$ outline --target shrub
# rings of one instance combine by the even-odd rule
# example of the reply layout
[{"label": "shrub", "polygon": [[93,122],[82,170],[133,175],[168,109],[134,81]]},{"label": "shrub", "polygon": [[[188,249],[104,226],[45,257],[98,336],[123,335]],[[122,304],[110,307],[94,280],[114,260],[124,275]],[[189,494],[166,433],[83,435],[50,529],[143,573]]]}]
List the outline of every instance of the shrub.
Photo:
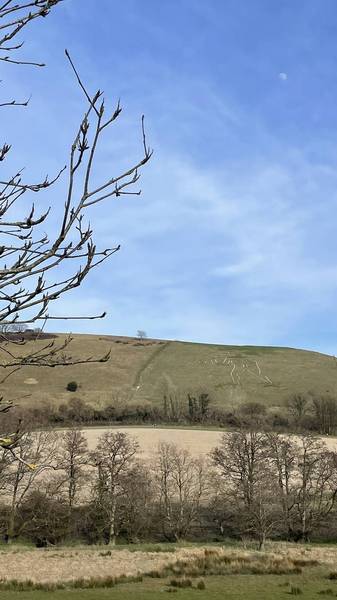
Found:
[{"label": "shrub", "polygon": [[337,580],[337,572],[331,572],[329,575],[329,579],[332,580]]},{"label": "shrub", "polygon": [[69,381],[66,387],[67,391],[75,392],[77,390],[78,386],[77,382],[75,381]]},{"label": "shrub", "polygon": [[295,586],[291,586],[289,594],[290,593],[292,595],[301,595],[303,593],[301,588]]},{"label": "shrub", "polygon": [[233,427],[235,428],[240,426],[240,419],[234,414],[230,412],[224,415],[224,424],[229,425],[227,426]]},{"label": "shrub", "polygon": [[201,580],[197,583],[196,588],[199,590],[204,590],[206,587],[205,582],[202,580]]},{"label": "shrub", "polygon": [[68,508],[66,502],[58,498],[49,497],[42,491],[36,489],[26,496],[23,501],[18,512],[16,524],[19,531],[24,531],[25,538],[40,548],[48,546],[50,544],[54,545],[66,539],[69,533],[69,525]]},{"label": "shrub", "polygon": [[293,562],[295,566],[302,567],[314,567],[319,565],[320,564],[318,560],[312,559],[293,559]]},{"label": "shrub", "polygon": [[259,402],[250,401],[252,402],[247,402],[242,404],[239,408],[240,413],[245,416],[249,418],[253,418],[264,416],[266,413],[266,406]]},{"label": "shrub", "polygon": [[184,579],[186,578],[182,579],[172,579],[170,582],[170,586],[172,587],[179,588],[183,588],[192,587],[192,581],[189,579]]},{"label": "shrub", "polygon": [[44,591],[54,591],[62,589],[84,589],[107,588],[111,588],[118,584],[122,584],[132,582],[134,583],[142,581],[142,575],[133,576],[121,575],[117,577],[109,576],[101,578],[99,577],[81,578],[67,581],[47,582],[35,582],[31,580],[22,581],[14,579],[9,581],[5,580],[0,580],[0,590],[17,591],[33,591],[37,590]]},{"label": "shrub", "polygon": [[273,427],[278,428],[285,428],[285,429],[289,427],[289,420],[285,417],[282,415],[278,413],[277,413],[273,415],[271,420],[272,424]]}]

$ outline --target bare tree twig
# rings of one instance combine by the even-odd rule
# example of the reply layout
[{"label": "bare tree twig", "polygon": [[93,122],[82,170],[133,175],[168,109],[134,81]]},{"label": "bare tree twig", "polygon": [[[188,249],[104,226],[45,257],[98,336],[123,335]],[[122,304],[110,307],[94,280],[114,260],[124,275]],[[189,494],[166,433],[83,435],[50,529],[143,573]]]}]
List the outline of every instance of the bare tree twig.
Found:
[{"label": "bare tree twig", "polygon": [[[119,99],[111,115],[105,117],[105,103],[100,89],[93,95],[89,93],[69,52],[65,50],[66,56],[80,89],[84,94],[86,104],[80,117],[70,146],[67,165],[59,170],[53,178],[46,177],[40,181],[31,183],[23,178],[23,169],[18,169],[15,175],[8,178],[0,176],[0,368],[6,373],[0,384],[22,367],[39,366],[43,367],[108,361],[110,352],[103,356],[78,359],[69,355],[70,335],[65,341],[55,340],[41,345],[46,334],[38,333],[36,337],[40,344],[33,344],[28,351],[26,335],[13,336],[9,333],[24,324],[30,325],[42,321],[44,328],[48,321],[93,320],[104,318],[107,313],[88,315],[66,315],[58,316],[52,313],[51,306],[65,294],[82,285],[93,269],[99,266],[120,249],[119,243],[107,248],[97,248],[88,214],[90,207],[124,195],[139,195],[141,190],[135,189],[143,168],[151,158],[152,151],[147,144],[143,115],[141,119],[141,130],[142,154],[121,173],[112,174],[112,166],[105,180],[94,183],[97,161],[97,153],[101,145],[102,135],[108,132],[120,115],[122,110]],[[7,0],[0,5],[0,61],[12,64],[43,67],[43,62],[26,60],[15,54],[23,48],[23,41],[16,42],[18,35],[34,20],[48,15],[63,0]],[[58,215],[59,225],[50,236],[42,230],[48,223],[52,210],[58,210],[59,205],[38,210],[30,199],[33,193],[39,195],[60,180],[67,167],[63,207]],[[0,108],[15,106],[27,107],[29,99],[23,101],[11,100],[0,102]],[[6,160],[12,146],[5,141],[0,148],[0,162]],[[29,207],[22,216],[21,200]]]}]

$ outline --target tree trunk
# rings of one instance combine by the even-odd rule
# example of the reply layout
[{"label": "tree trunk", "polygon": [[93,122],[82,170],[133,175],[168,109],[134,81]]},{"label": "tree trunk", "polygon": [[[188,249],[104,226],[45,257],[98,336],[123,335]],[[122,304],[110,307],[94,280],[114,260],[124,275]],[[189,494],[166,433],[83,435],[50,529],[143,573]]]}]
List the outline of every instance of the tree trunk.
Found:
[{"label": "tree trunk", "polygon": [[13,507],[10,512],[8,522],[6,538],[6,543],[10,543],[14,537],[15,527],[15,507]]},{"label": "tree trunk", "polygon": [[111,501],[110,514],[110,520],[109,537],[108,544],[111,545],[115,546],[117,537],[116,526],[115,520],[116,518],[116,499],[112,497]]},{"label": "tree trunk", "polygon": [[302,540],[305,541],[306,541],[307,533],[306,513],[306,509],[304,508],[302,516]]},{"label": "tree trunk", "polygon": [[265,549],[266,537],[265,532],[264,532],[260,534],[259,539],[259,551],[264,551]]}]

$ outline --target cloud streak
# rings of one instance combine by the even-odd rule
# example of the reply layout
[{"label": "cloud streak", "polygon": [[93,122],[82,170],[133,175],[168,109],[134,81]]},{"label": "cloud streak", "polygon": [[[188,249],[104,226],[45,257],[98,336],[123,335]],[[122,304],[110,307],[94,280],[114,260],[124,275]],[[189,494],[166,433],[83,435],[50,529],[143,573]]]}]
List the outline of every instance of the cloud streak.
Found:
[{"label": "cloud streak", "polygon": [[[113,136],[104,140],[95,172],[96,182],[117,171],[141,152],[140,114],[146,112],[149,139],[156,152],[141,181],[143,196],[116,199],[90,213],[97,241],[102,247],[122,243],[122,250],[69,298],[61,299],[54,313],[74,312],[74,307],[82,313],[109,311],[106,322],[74,322],[72,330],[132,335],[141,327],[151,336],[208,342],[302,346],[333,352],[336,325],[335,306],[337,279],[335,217],[337,205],[336,134],[331,134],[329,104],[325,116],[314,114],[319,100],[310,94],[311,81],[306,74],[305,41],[308,33],[299,13],[290,6],[278,16],[248,7],[247,14],[231,2],[226,21],[222,2],[215,1],[216,11],[206,2],[173,1],[156,11],[153,0],[145,1],[142,14],[138,3],[129,0],[112,10],[110,2],[102,2],[104,21],[91,18],[92,2],[86,0],[80,13],[71,0],[66,11],[58,10],[40,34],[36,27],[33,32],[34,53],[50,62],[50,69],[42,74],[15,76],[11,70],[8,81],[16,95],[22,95],[33,85],[35,92],[29,114],[7,120],[3,133],[18,146],[20,167],[31,157],[33,175],[54,170],[62,164],[85,101],[75,86],[63,60],[62,47],[70,44],[90,90],[102,84],[112,107],[121,92],[124,110]],[[61,183],[50,198],[57,212],[62,206],[64,190]],[[268,31],[277,26],[283,30],[273,46]],[[290,12],[295,20],[296,36],[285,28]],[[112,41],[107,23],[117,19],[119,26]],[[322,33],[319,29],[313,42],[313,53],[319,51]],[[322,57],[337,45],[335,40],[328,40],[329,49],[321,48]],[[285,70],[275,78],[280,63]],[[53,228],[57,222],[57,214],[50,223]],[[256,29],[247,26],[256,19]],[[50,38],[56,42],[52,48],[47,42]],[[287,76],[290,62],[292,77]]]}]

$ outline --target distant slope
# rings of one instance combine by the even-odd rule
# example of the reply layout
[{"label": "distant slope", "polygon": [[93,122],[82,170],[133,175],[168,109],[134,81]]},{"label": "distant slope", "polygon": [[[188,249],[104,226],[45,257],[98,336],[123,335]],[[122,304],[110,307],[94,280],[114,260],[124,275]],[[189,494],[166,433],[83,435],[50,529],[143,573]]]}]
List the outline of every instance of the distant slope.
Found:
[{"label": "distant slope", "polygon": [[[75,335],[70,351],[73,357],[102,356],[111,348],[110,362],[54,368],[26,368],[16,373],[1,386],[1,394],[13,399],[29,394],[24,403],[52,403],[58,404],[76,396],[96,406],[102,406],[126,401],[138,404],[150,403],[161,404],[165,393],[185,394],[206,390],[211,396],[213,403],[231,408],[244,401],[260,401],[271,407],[282,405],[293,392],[337,393],[337,366],[333,357],[314,352],[288,348],[268,347],[211,345],[171,341],[149,340],[140,341],[134,338],[87,335]],[[76,380],[80,386],[76,393],[66,392],[67,382]],[[27,350],[45,342],[29,341],[26,346]]]}]

